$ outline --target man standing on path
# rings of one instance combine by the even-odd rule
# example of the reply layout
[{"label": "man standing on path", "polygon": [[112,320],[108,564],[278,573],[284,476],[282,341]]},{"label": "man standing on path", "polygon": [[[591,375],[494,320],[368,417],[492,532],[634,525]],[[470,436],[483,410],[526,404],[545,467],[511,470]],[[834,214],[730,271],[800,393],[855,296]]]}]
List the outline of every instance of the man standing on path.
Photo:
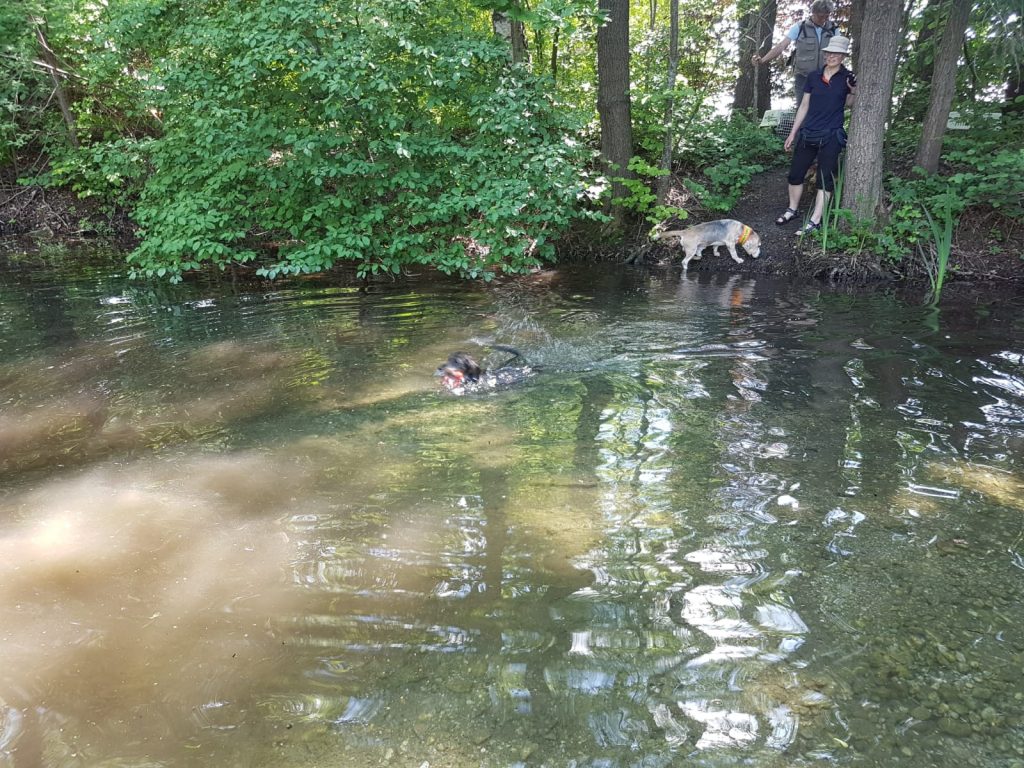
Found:
[{"label": "man standing on path", "polygon": [[824,63],[821,51],[838,32],[837,25],[829,19],[834,10],[834,3],[830,0],[814,0],[810,7],[810,17],[792,27],[780,42],[763,55],[755,54],[752,58],[752,63],[756,65],[769,62],[777,58],[788,49],[791,44],[796,44],[791,59],[794,71],[794,98],[798,107],[802,98],[807,77],[811,73],[822,68]]}]

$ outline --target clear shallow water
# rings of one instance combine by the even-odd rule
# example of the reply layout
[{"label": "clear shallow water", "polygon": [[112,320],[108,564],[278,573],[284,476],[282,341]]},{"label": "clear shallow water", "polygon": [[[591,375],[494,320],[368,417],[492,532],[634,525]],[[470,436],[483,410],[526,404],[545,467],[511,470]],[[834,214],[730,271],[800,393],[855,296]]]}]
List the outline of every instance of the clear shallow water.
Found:
[{"label": "clear shallow water", "polygon": [[[229,286],[146,287],[97,270],[80,272],[58,288],[48,275],[4,271],[0,286],[0,766],[192,765],[313,766],[1024,765],[1024,327],[1019,301],[952,303],[937,314],[884,296],[850,297],[778,283],[606,269],[560,273],[523,284],[486,288],[415,282],[360,291],[310,282],[261,291]],[[440,393],[431,372],[454,349],[488,355],[486,342],[517,345],[542,369],[516,389],[460,398]]]}]

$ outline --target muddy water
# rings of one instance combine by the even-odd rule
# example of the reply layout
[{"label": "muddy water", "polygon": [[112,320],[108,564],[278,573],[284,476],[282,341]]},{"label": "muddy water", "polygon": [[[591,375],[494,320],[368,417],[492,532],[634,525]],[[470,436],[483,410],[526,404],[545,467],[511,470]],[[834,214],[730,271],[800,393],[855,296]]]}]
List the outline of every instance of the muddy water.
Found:
[{"label": "muddy water", "polygon": [[[886,296],[849,297],[781,283],[608,269],[547,275],[516,286],[458,287],[421,279],[359,291],[313,283],[257,289],[222,286],[146,287],[102,271],[55,274],[6,270],[0,287],[0,766],[563,766],[1024,765],[1024,324],[1017,300],[952,301],[938,313]],[[538,369],[516,387],[457,397],[439,392],[432,370],[456,348],[499,362],[493,343],[517,345]]]}]

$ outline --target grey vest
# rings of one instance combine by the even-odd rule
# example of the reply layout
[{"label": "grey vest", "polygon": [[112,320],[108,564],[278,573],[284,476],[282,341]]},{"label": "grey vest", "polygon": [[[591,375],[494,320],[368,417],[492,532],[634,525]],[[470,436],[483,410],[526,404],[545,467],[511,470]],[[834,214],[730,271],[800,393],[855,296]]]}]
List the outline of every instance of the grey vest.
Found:
[{"label": "grey vest", "polygon": [[836,23],[828,22],[822,31],[820,43],[818,40],[815,25],[809,20],[805,20],[801,25],[800,31],[793,50],[792,63],[795,73],[805,76],[821,68],[823,64],[820,49],[826,47],[833,36],[837,34],[838,30]]}]

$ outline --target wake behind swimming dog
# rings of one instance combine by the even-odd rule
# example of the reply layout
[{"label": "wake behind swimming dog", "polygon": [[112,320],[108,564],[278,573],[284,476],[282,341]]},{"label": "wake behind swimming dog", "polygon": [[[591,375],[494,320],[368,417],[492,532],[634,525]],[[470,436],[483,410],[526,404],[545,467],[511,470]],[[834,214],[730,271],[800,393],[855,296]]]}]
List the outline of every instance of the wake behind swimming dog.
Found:
[{"label": "wake behind swimming dog", "polygon": [[751,228],[739,221],[730,219],[722,219],[692,226],[685,229],[658,232],[654,236],[657,240],[671,242],[676,239],[685,252],[682,264],[683,271],[686,271],[690,261],[701,258],[701,250],[712,246],[716,255],[720,255],[718,248],[723,245],[736,263],[743,263],[743,258],[738,255],[736,247],[740,246],[753,258],[758,258],[760,254],[760,236]]},{"label": "wake behind swimming dog", "polygon": [[513,355],[493,369],[485,369],[471,356],[464,352],[456,352],[449,356],[445,363],[438,367],[435,374],[441,377],[441,385],[454,394],[461,394],[498,388],[518,383],[534,372],[534,368],[527,363],[520,352],[513,347],[494,345],[493,349]]}]

